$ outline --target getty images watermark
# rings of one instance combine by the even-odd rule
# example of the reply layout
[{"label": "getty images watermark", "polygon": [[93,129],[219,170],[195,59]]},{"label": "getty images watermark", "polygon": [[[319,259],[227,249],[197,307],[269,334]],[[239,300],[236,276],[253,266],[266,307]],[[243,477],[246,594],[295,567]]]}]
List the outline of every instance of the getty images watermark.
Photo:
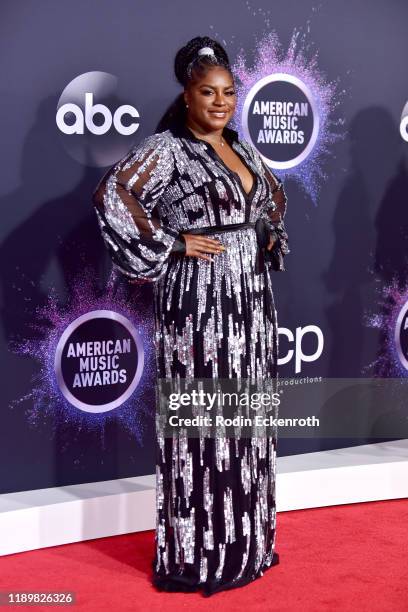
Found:
[{"label": "getty images watermark", "polygon": [[156,424],[158,435],[171,438],[179,433],[190,438],[212,437],[232,437],[243,438],[276,436],[284,438],[352,439],[356,440],[408,438],[408,377],[396,378],[351,378],[293,377],[255,381],[246,379],[159,379],[156,389],[158,395],[156,403]]},{"label": "getty images watermark", "polygon": [[283,389],[278,389],[277,381],[270,379],[256,381],[249,379],[199,379],[159,379],[157,387],[157,405],[156,422],[158,433],[165,437],[171,437],[182,430],[190,438],[209,437],[236,437],[241,438],[275,436],[278,427],[303,428],[319,428],[319,419],[313,415],[289,417],[279,415],[283,397]]}]

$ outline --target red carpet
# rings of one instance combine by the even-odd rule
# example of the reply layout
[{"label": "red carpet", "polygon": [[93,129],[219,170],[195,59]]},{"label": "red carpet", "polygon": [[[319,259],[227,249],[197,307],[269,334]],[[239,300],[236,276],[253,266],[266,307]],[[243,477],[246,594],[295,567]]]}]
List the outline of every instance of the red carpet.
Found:
[{"label": "red carpet", "polygon": [[198,594],[160,593],[155,591],[148,579],[153,548],[154,531],[114,537],[0,557],[0,591],[14,590],[45,591],[76,591],[77,604],[72,608],[57,606],[17,606],[17,610],[59,609],[95,611],[172,611],[177,609],[196,610],[231,610],[293,612],[343,611],[376,612],[407,612],[408,606],[408,500],[402,499],[278,513],[277,550],[280,556],[280,565],[270,568],[261,578],[242,588],[216,594],[208,600]]}]

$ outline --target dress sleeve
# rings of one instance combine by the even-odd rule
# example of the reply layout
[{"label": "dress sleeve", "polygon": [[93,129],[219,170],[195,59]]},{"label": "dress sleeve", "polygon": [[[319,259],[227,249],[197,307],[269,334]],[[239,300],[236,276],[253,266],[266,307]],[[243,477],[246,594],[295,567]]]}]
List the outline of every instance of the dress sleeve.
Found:
[{"label": "dress sleeve", "polygon": [[94,191],[92,200],[101,233],[114,267],[131,279],[136,279],[142,282],[156,281],[164,274],[171,253],[185,253],[185,243],[177,230],[164,223],[159,214],[157,205],[172,177],[174,166],[173,151],[160,135],[154,134],[144,140],[106,173]]},{"label": "dress sleeve", "polygon": [[262,217],[270,228],[271,236],[275,239],[275,243],[270,252],[270,259],[272,264],[272,268],[277,271],[285,271],[284,258],[290,252],[289,247],[289,241],[284,222],[287,206],[287,198],[282,183],[262,161],[265,173],[265,177],[268,181],[271,189],[271,196],[263,212]]}]

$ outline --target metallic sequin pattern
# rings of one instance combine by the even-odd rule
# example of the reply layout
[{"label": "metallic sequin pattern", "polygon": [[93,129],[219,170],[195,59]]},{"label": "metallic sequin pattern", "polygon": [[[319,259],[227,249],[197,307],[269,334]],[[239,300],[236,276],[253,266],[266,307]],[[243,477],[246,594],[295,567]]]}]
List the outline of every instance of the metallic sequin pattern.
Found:
[{"label": "metallic sequin pattern", "polygon": [[[180,244],[180,231],[212,225],[224,225],[265,219],[274,241],[277,270],[285,270],[283,260],[289,250],[284,218],[286,213],[286,195],[276,176],[266,166],[256,150],[233,130],[226,128],[223,135],[251,174],[254,183],[247,194],[238,175],[227,167],[211,145],[197,138],[184,126],[148,136],[107,172],[94,194],[94,206],[102,236],[114,266],[129,279],[153,284],[157,378],[247,378],[261,381],[270,380],[276,390],[278,349],[278,325],[272,285],[273,270],[267,260],[263,274],[254,274],[258,249],[256,234],[252,227],[211,235],[227,248],[210,262],[180,254],[175,247]],[[157,437],[156,462],[156,542],[153,568],[155,584],[164,590],[191,590],[202,588],[207,595],[223,589],[245,584],[259,576],[278,559],[275,553],[276,515],[275,492],[276,456],[276,433],[249,438],[227,438],[221,430],[216,438],[189,438],[185,427],[169,438]]]}]

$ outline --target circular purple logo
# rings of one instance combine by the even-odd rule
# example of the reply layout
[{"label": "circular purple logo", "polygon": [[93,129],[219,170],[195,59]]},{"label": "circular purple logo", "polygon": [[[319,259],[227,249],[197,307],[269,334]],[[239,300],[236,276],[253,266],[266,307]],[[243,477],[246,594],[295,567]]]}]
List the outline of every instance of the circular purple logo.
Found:
[{"label": "circular purple logo", "polygon": [[112,164],[125,155],[134,143],[135,134],[140,124],[139,111],[132,105],[120,101],[127,97],[126,92],[121,92],[118,78],[110,73],[98,71],[92,71],[80,75],[73,79],[64,89],[57,104],[56,123],[63,146],[69,155],[78,162],[86,166],[105,167]]},{"label": "circular purple logo", "polygon": [[408,300],[404,305],[399,314],[397,318],[395,329],[395,342],[397,353],[402,364],[404,368],[408,370]]},{"label": "circular purple logo", "polygon": [[277,73],[262,78],[250,89],[244,102],[242,122],[245,137],[258,151],[268,166],[278,169],[287,169],[299,165],[310,154],[317,140],[319,129],[319,118],[313,97],[308,87],[297,77],[283,73]]},{"label": "circular purple logo", "polygon": [[107,310],[96,310],[87,313],[74,320],[63,333],[57,345],[54,364],[58,385],[65,398],[74,406],[86,412],[99,413],[110,411],[120,406],[130,397],[136,388],[143,372],[144,360],[143,344],[137,330],[127,318],[115,312]]}]

